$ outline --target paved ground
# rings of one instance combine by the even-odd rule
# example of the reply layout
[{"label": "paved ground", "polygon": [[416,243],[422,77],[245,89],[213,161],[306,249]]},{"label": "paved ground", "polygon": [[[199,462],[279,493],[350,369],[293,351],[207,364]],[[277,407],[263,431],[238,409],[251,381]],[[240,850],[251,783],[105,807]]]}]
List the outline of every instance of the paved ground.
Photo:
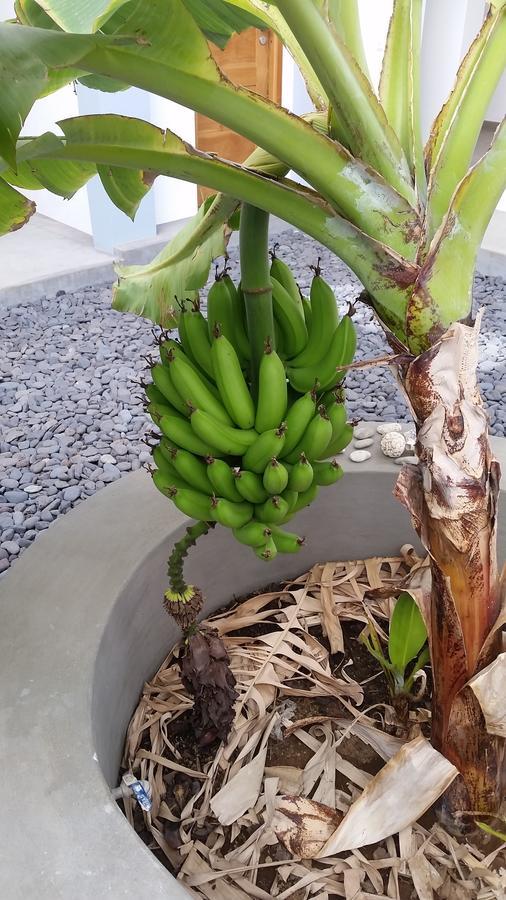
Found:
[{"label": "paved ground", "polygon": [[[60,515],[119,477],[136,469],[150,457],[142,439],[151,426],[143,411],[139,386],[145,367],[144,355],[154,346],[151,323],[110,310],[110,288],[90,288],[0,310],[0,555],[0,573],[6,571],[24,549]],[[506,280],[477,277],[475,301],[486,309],[482,339],[481,385],[490,408],[492,431],[498,435],[506,435]],[[360,419],[408,419],[407,409],[388,370],[377,369],[358,372],[348,378],[349,413]],[[279,253],[297,272],[303,290],[309,286],[311,275],[309,267],[321,255],[324,276],[334,285],[342,308],[359,293],[358,283],[331,254],[300,235],[288,232],[278,237]],[[386,350],[382,335],[367,308],[360,308],[356,318],[359,334],[360,357],[373,358]]]}]

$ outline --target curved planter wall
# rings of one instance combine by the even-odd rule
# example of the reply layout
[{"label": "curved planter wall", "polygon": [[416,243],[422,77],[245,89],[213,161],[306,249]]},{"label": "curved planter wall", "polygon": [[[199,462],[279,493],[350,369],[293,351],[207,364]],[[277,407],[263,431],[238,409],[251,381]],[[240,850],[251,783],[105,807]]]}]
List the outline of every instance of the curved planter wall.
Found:
[{"label": "curved planter wall", "polygon": [[[155,491],[148,476],[140,471],[112,485],[48,529],[0,583],[0,750],[4,781],[0,811],[3,859],[0,869],[0,897],[10,900],[57,900],[100,900],[126,898],[183,900],[189,895],[173,880],[136,836],[110,797],[109,788],[115,786],[125,730],[145,679],[153,673],[178,635],[161,606],[168,547],[184,530],[185,518]],[[349,474],[339,485],[325,490],[313,506],[299,515],[297,530],[308,535],[308,544],[298,557],[279,557],[267,567],[221,528],[210,533],[189,558],[188,576],[206,590],[206,614],[237,595],[303,571],[318,560],[363,558],[368,555],[397,553],[401,544],[413,540],[408,515],[391,495],[398,468],[377,454],[367,463],[359,466],[344,462]],[[500,529],[500,547],[504,558],[506,506],[503,489]],[[506,441],[494,441],[494,448],[506,472]]]}]

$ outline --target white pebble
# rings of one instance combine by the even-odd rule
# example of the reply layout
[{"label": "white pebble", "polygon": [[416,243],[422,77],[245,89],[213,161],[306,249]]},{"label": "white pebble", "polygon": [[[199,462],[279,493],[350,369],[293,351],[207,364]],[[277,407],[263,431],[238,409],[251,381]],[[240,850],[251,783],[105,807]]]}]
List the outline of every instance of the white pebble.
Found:
[{"label": "white pebble", "polygon": [[383,423],[377,426],[377,432],[382,435],[386,434],[390,432],[402,432],[402,425],[399,423]]},{"label": "white pebble", "polygon": [[365,439],[355,440],[354,445],[356,449],[364,449],[373,445],[374,444],[374,440],[372,438],[369,438]]},{"label": "white pebble", "polygon": [[34,494],[39,492],[42,490],[42,486],[41,486],[34,484],[28,484],[23,486],[24,491],[29,494]]},{"label": "white pebble", "polygon": [[100,462],[103,464],[115,464],[116,462],[116,458],[109,454],[103,454],[100,458]]},{"label": "white pebble", "polygon": [[354,431],[354,438],[357,440],[372,438],[374,435],[374,429],[369,426],[362,425],[357,427]]},{"label": "white pebble", "polygon": [[355,450],[350,453],[349,458],[352,462],[359,463],[364,462],[371,458],[371,453],[366,450]]},{"label": "white pebble", "polygon": [[403,466],[404,464],[417,466],[419,462],[418,458],[415,456],[408,456],[406,457],[400,457],[393,460],[394,463],[399,466]]}]

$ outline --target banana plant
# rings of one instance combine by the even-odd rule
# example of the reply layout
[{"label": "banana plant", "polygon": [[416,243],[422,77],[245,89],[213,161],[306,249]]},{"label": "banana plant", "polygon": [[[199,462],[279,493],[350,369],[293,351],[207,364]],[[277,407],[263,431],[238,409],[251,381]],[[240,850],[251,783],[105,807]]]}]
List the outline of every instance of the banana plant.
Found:
[{"label": "banana plant", "polygon": [[[506,672],[506,655],[501,650],[501,627],[505,619],[504,595],[498,571],[496,541],[499,466],[490,449],[487,417],[477,386],[479,315],[473,315],[472,289],[477,249],[506,185],[506,120],[501,123],[486,154],[472,166],[473,152],[490,100],[506,65],[506,0],[491,0],[484,22],[460,67],[451,94],[435,120],[428,143],[423,146],[420,113],[422,0],[394,0],[379,91],[371,84],[364,53],[356,0],[49,0],[16,0],[16,21],[0,25],[0,227],[3,233],[23,225],[35,208],[18,189],[43,187],[67,197],[97,172],[112,201],[131,216],[157,176],[167,175],[210,187],[217,196],[151,266],[120,270],[113,304],[167,325],[174,323],[173,295],[181,291],[196,291],[204,284],[212,258],[223,250],[223,236],[233,211],[241,205],[242,283],[256,366],[273,325],[272,289],[266,257],[268,218],[273,213],[320,242],[351,267],[364,286],[363,300],[372,308],[394,354],[393,366],[416,423],[419,465],[402,471],[395,492],[407,507],[430,557],[431,585],[419,598],[429,637],[433,677],[432,742],[461,772],[445,797],[443,814],[455,823],[466,810],[494,813],[500,805],[504,774],[504,693],[486,689]],[[131,85],[177,102],[234,130],[259,148],[242,167],[198,151],[171,132],[141,121],[108,115],[79,117],[60,122],[61,134],[25,135],[22,124],[38,98],[77,78],[108,91]],[[208,39],[224,47],[231,34],[253,24],[274,29],[299,66],[315,106],[314,114],[300,118],[227,79],[209,52]],[[305,181],[305,187],[289,178],[292,170]]]}]

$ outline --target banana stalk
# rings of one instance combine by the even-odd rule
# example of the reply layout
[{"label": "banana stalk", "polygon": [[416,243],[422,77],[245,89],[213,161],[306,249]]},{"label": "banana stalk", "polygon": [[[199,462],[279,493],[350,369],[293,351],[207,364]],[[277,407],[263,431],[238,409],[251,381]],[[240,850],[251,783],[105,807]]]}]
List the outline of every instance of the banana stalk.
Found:
[{"label": "banana stalk", "polygon": [[247,204],[243,204],[241,214],[240,237],[241,281],[245,304],[252,359],[252,382],[254,394],[258,388],[258,376],[266,342],[275,349],[274,322],[272,304],[272,287],[269,275],[268,236],[269,222],[269,214]]}]

